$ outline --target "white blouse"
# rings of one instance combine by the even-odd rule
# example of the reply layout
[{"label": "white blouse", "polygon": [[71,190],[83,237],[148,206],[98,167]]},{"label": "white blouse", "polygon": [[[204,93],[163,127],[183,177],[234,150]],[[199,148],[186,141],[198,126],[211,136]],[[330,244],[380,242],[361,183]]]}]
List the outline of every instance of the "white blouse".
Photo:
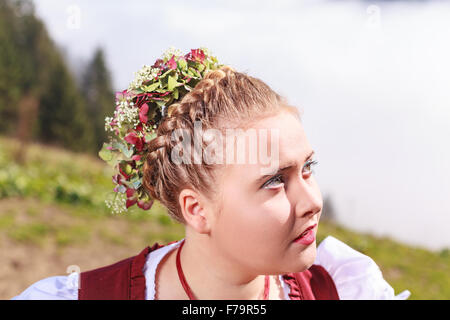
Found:
[{"label": "white blouse", "polygon": [[[394,294],[394,289],[385,281],[377,264],[369,257],[355,250],[332,236],[328,236],[318,245],[315,263],[325,268],[333,280],[341,300],[369,300],[382,299],[407,300],[411,293],[406,290],[397,295]],[[78,300],[78,280],[79,274],[74,272],[69,275],[48,277],[34,283],[20,294],[12,298],[12,300]],[[184,239],[153,251],[148,256],[143,271],[146,281],[146,300],[153,300],[155,295],[155,279],[156,269],[159,263],[166,254],[178,247]],[[289,299],[289,287],[280,274],[279,278],[284,290],[286,299]]]}]

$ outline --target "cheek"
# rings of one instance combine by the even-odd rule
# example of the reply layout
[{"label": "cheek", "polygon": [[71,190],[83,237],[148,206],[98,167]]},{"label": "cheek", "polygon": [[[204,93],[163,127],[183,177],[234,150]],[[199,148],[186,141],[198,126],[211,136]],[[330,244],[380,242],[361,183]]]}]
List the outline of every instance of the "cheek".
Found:
[{"label": "cheek", "polygon": [[276,190],[272,190],[268,191],[269,195],[265,201],[260,203],[260,209],[264,214],[267,219],[267,223],[278,227],[277,229],[285,228],[290,227],[293,222],[293,217],[291,214],[292,211],[291,204],[288,199],[283,188]]},{"label": "cheek", "polygon": [[267,191],[264,199],[255,198],[253,199],[249,196],[242,193],[235,193],[228,200],[224,207],[224,223],[230,231],[232,225],[237,234],[240,230],[246,230],[243,236],[260,241],[285,234],[286,230],[291,226],[294,221],[291,215],[291,205],[283,190],[278,191]]},{"label": "cheek", "polygon": [[268,261],[280,261],[282,252],[292,235],[292,228],[294,220],[290,213],[291,209],[290,203],[282,190],[277,193],[274,191],[268,191],[273,193],[262,202],[261,199],[253,200],[248,196],[241,193],[231,193],[224,204],[223,209],[217,221],[216,232],[217,240],[221,242],[219,245],[229,253],[240,259],[252,261],[252,264],[265,263]]}]

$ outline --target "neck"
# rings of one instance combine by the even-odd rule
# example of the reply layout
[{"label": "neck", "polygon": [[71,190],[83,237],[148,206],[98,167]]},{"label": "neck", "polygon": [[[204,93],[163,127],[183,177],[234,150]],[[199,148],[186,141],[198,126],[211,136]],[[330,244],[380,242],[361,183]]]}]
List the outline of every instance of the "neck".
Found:
[{"label": "neck", "polygon": [[239,264],[233,261],[214,246],[208,235],[202,235],[189,233],[186,229],[186,236],[184,244],[180,254],[180,261],[183,272],[187,282],[192,292],[197,299],[212,299],[216,300],[229,299],[248,300],[257,299],[261,299],[264,288],[264,275],[259,275],[248,271],[239,266]]}]

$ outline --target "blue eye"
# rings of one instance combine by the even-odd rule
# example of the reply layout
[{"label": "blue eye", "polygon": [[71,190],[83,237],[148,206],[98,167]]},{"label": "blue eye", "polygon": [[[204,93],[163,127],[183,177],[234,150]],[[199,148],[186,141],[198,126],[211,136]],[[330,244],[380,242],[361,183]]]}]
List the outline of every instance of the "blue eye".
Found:
[{"label": "blue eye", "polygon": [[[264,183],[261,187],[263,189],[275,189],[279,187],[285,183],[285,178],[283,174],[278,174],[273,177]],[[319,161],[313,160],[308,160],[305,164],[303,168],[307,168],[306,174],[311,174],[315,172],[312,170],[312,166],[317,165]]]},{"label": "blue eye", "polygon": [[267,182],[263,184],[262,188],[266,188],[268,186],[272,186],[270,187],[277,186],[279,184],[285,183],[284,182],[283,177],[280,173],[279,175],[277,175],[268,180]]},{"label": "blue eye", "polygon": [[309,169],[307,173],[314,173],[314,172],[311,167],[317,165],[318,163],[318,161],[314,160],[308,160],[304,166],[304,168],[307,167]]}]

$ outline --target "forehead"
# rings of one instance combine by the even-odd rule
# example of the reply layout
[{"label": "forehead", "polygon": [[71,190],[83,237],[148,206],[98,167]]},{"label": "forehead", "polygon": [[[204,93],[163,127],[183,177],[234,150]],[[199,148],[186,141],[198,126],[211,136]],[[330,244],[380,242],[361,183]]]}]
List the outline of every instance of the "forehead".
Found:
[{"label": "forehead", "polygon": [[[283,112],[277,115],[265,118],[253,124],[250,129],[254,131],[257,137],[256,147],[252,148],[248,139],[246,139],[245,148],[245,159],[244,163],[236,161],[231,162],[227,162],[225,167],[226,177],[234,177],[238,176],[242,179],[248,179],[253,180],[261,176],[265,168],[267,175],[267,170],[274,171],[285,164],[295,161],[300,165],[306,156],[312,149],[308,141],[301,122],[294,116],[287,112]],[[244,148],[239,149],[236,142],[232,147],[235,156]],[[230,148],[230,141],[227,141],[227,148]],[[272,168],[276,162],[277,168]],[[252,162],[251,155],[255,161]]]}]

